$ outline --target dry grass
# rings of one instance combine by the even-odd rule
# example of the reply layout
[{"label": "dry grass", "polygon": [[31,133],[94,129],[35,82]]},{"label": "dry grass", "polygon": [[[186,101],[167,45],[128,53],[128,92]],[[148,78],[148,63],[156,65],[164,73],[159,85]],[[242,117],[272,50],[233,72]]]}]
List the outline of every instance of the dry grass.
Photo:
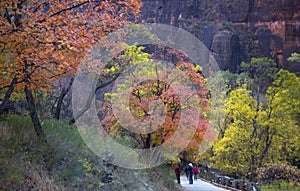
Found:
[{"label": "dry grass", "polygon": [[23,189],[35,191],[62,191],[66,190],[63,186],[56,182],[54,180],[49,174],[49,172],[43,169],[43,166],[39,165],[31,164],[30,162],[26,162],[25,164],[26,168],[26,177],[22,185]]}]

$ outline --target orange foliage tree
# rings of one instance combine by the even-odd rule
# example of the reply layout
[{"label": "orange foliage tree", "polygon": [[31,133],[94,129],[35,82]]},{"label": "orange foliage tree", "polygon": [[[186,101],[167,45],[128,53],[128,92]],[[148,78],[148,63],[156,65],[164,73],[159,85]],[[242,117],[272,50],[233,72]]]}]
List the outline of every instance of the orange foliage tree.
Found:
[{"label": "orange foliage tree", "polygon": [[[173,54],[175,70],[180,71],[182,75],[178,75],[179,79],[175,79],[177,74],[174,74],[174,81],[169,83],[163,80],[164,76],[172,75],[170,71],[166,71],[159,77],[159,72],[151,67],[147,69],[145,73],[138,75],[140,69],[136,69],[137,73],[130,71],[125,72],[125,75],[132,75],[134,79],[132,81],[138,80],[138,78],[145,75],[154,76],[153,80],[143,80],[132,88],[128,88],[133,83],[125,77],[120,77],[121,86],[116,86],[115,92],[111,93],[107,93],[105,97],[108,103],[104,105],[107,111],[101,122],[102,125],[110,135],[118,139],[123,138],[125,141],[130,136],[132,146],[142,149],[149,149],[163,144],[171,139],[179,128],[188,131],[190,127],[195,129],[194,136],[188,140],[183,136],[176,136],[177,144],[181,144],[188,141],[187,148],[181,153],[181,157],[188,153],[188,155],[197,155],[199,151],[199,147],[208,131],[210,135],[214,134],[207,119],[208,103],[207,97],[208,89],[204,78],[201,72],[201,68],[186,60],[178,52],[170,50],[165,50],[165,53],[153,55],[151,57],[163,57],[167,54]],[[175,81],[188,81],[190,86],[194,87],[194,92],[193,96],[195,96],[199,105],[198,110],[201,111],[197,114],[185,115],[184,121],[199,121],[194,127],[186,126],[180,127],[180,120],[182,120],[183,112],[188,109],[189,105],[180,99],[180,95],[188,92],[181,92],[189,90],[184,88],[175,90],[172,87],[176,86]],[[119,91],[130,91],[128,94],[128,105],[124,104],[123,98],[119,96]],[[151,65],[151,61],[147,61],[146,66]],[[130,128],[136,128],[139,130],[133,129],[128,129],[127,126]],[[123,116],[121,120],[119,116]],[[183,76],[187,79],[182,79]],[[149,128],[148,130],[142,128]]]},{"label": "orange foliage tree", "polygon": [[0,79],[0,90],[5,91],[5,95],[0,108],[1,113],[10,96],[13,91],[24,91],[35,130],[39,138],[44,136],[35,107],[34,91],[39,90],[51,91],[52,86],[55,81],[67,75],[74,75],[80,60],[89,48],[95,44],[97,40],[113,30],[118,28],[125,24],[128,20],[137,16],[141,7],[141,0],[131,0],[127,1],[119,0],[47,0],[43,1],[35,0],[5,0],[0,2],[0,49],[1,55],[0,66],[1,70]]}]

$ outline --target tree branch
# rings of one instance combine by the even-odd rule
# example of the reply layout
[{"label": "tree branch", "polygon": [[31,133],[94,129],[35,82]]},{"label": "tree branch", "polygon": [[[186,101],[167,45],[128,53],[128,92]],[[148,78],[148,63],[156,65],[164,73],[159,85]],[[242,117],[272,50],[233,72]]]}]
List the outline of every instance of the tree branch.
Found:
[{"label": "tree branch", "polygon": [[91,1],[87,1],[83,2],[79,4],[66,8],[61,10],[57,12],[52,14],[52,15],[49,16],[50,18],[60,14],[63,12],[74,9],[75,8],[77,8],[90,2],[93,2]]}]

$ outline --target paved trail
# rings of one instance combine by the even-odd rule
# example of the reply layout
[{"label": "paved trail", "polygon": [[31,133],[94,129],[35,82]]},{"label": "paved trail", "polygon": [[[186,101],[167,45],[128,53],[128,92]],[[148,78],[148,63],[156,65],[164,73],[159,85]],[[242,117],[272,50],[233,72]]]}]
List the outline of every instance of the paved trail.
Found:
[{"label": "paved trail", "polygon": [[181,176],[181,184],[186,190],[187,191],[228,191],[228,190],[221,188],[215,186],[206,182],[199,180],[199,179],[192,184],[189,184],[189,183],[185,176]]}]

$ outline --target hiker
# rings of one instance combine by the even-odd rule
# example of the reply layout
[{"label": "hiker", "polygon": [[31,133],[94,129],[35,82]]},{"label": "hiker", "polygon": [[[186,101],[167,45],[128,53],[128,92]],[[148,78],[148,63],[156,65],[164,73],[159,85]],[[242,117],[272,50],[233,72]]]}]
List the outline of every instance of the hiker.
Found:
[{"label": "hiker", "polygon": [[175,167],[174,169],[176,176],[178,184],[180,184],[180,180],[181,166],[179,162]]},{"label": "hiker", "polygon": [[196,164],[193,170],[194,170],[194,180],[196,181],[198,177],[199,172],[199,168],[198,170],[197,166]]},{"label": "hiker", "polygon": [[193,167],[192,163],[189,163],[188,167],[189,177],[189,184],[193,184]]},{"label": "hiker", "polygon": [[188,165],[186,163],[185,169],[184,169],[186,174],[187,180],[189,180],[189,176]]}]

